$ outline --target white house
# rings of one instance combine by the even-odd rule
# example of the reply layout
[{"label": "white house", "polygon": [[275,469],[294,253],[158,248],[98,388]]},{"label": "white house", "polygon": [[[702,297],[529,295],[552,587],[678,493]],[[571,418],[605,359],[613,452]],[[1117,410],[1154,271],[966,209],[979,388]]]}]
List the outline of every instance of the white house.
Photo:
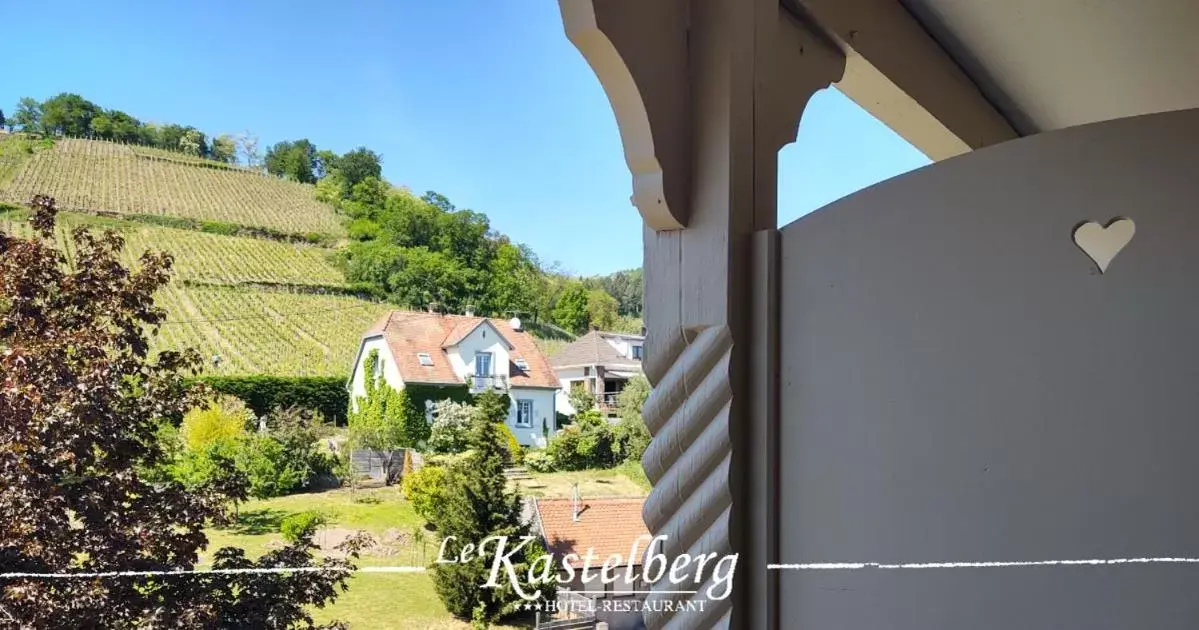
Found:
[{"label": "white house", "polygon": [[395,310],[386,314],[363,336],[348,384],[352,402],[365,395],[367,360],[374,349],[379,357],[373,377],[382,379],[394,388],[402,389],[409,384],[452,386],[466,384],[474,394],[491,388],[510,395],[511,405],[507,423],[522,445],[545,445],[545,436],[556,432],[555,397],[559,384],[547,360],[530,335],[521,328],[519,320],[505,320],[471,316]]},{"label": "white house", "polygon": [[595,396],[598,410],[610,416],[615,414],[618,396],[630,378],[642,373],[642,360],[645,337],[638,335],[597,331],[591,331],[560,350],[550,360],[561,388],[558,397],[558,409],[569,416],[576,411],[569,402],[569,393],[575,389],[582,389]]}]

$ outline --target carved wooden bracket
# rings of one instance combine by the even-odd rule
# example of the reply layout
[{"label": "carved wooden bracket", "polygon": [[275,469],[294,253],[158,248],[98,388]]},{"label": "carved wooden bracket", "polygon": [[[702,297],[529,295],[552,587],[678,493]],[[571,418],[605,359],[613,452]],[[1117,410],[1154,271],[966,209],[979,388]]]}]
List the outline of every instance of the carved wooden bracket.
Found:
[{"label": "carved wooden bracket", "polygon": [[656,230],[676,230],[687,226],[689,208],[691,157],[690,136],[691,112],[687,62],[687,0],[558,0],[567,36],[582,54],[601,82],[618,122],[627,164],[633,176],[633,202],[648,225]]}]

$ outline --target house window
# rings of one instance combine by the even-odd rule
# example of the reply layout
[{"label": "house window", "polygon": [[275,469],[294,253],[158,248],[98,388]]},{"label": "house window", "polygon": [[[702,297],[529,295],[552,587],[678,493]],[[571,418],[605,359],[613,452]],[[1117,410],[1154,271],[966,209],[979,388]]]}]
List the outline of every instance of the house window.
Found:
[{"label": "house window", "polygon": [[643,346],[639,345],[631,345],[632,353],[632,358],[639,360],[643,359]]},{"label": "house window", "polygon": [[533,417],[533,401],[530,399],[519,399],[517,402],[517,413],[516,426],[528,428],[532,427]]},{"label": "house window", "polygon": [[433,362],[430,354],[426,353],[418,353],[417,355],[419,362],[421,366],[432,366]]},{"label": "house window", "polygon": [[475,376],[491,376],[491,366],[492,354],[487,352],[480,352],[475,354]]},{"label": "house window", "polygon": [[514,360],[516,367],[523,371],[528,371],[528,364],[526,360],[522,358],[518,358]]},{"label": "house window", "polygon": [[590,376],[591,372],[591,368],[588,366],[583,368],[583,376]]}]

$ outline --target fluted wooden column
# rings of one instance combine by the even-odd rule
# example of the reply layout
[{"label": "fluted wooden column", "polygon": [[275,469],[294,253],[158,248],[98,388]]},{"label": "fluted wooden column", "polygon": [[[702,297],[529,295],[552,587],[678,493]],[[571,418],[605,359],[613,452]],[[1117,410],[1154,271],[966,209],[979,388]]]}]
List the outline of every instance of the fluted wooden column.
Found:
[{"label": "fluted wooden column", "polygon": [[[654,389],[642,413],[654,438],[642,461],[654,487],[642,513],[651,533],[669,536],[664,554],[740,554],[733,593],[727,599],[705,602],[703,611],[646,613],[649,628],[778,628],[774,582],[765,569],[777,546],[776,456],[771,435],[777,423],[777,151],[794,140],[801,113],[811,95],[840,78],[845,62],[839,51],[770,0],[559,0],[566,32],[599,77],[615,111],[633,182],[633,200],[645,220],[645,317],[647,329],[645,369]],[[703,599],[712,575],[700,575],[697,595],[652,594],[649,599]],[[679,589],[663,580],[655,590]]]}]

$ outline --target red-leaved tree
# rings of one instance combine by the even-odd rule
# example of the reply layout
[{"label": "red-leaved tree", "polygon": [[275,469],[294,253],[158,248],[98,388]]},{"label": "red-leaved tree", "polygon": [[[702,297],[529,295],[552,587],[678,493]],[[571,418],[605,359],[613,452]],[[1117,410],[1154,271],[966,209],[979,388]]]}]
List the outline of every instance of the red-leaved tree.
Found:
[{"label": "red-leaved tree", "polygon": [[[159,422],[177,420],[198,398],[183,380],[200,364],[197,352],[163,352],[150,357],[148,340],[166,318],[152,296],[169,281],[172,259],[164,253],[144,253],[135,271],[121,264],[122,238],[112,231],[97,236],[78,228],[72,235],[74,253],[70,266],[53,241],[56,210],[52,199],[38,196],[30,222],[40,236],[23,240],[0,232],[0,575],[0,619],[0,627],[41,628],[315,628],[304,606],[330,603],[345,586],[353,567],[349,560],[327,559],[314,563],[310,538],[250,561],[240,549],[226,548],[212,552],[212,569],[247,569],[318,566],[323,570],[293,572],[191,573],[208,541],[202,528],[223,518],[230,498],[244,498],[245,488],[222,486],[189,491],[174,482],[150,483],[138,473],[163,463],[165,455],[154,439]],[[171,575],[48,578],[41,574],[126,572],[131,571],[182,571]],[[32,577],[13,577],[13,573],[40,574]]]}]

